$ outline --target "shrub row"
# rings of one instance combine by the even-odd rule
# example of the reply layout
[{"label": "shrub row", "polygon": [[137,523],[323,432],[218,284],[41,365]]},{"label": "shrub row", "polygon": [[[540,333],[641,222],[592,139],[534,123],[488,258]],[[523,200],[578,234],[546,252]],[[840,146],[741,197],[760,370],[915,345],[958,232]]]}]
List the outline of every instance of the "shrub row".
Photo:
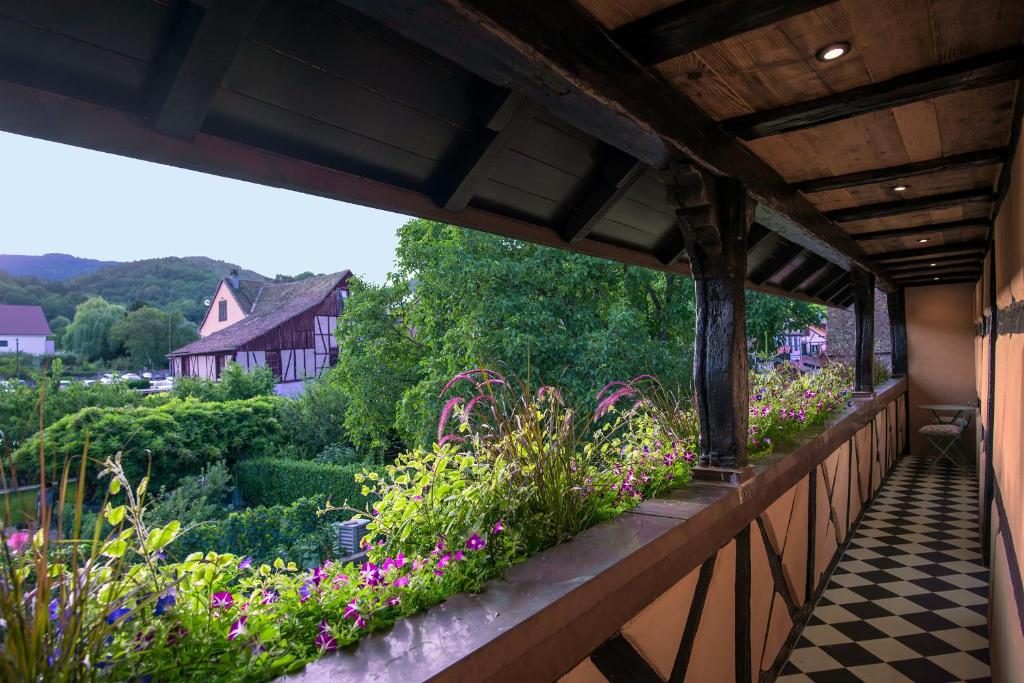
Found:
[{"label": "shrub row", "polygon": [[250,505],[287,505],[307,496],[323,496],[337,506],[347,502],[350,506],[363,509],[370,498],[362,494],[363,485],[355,481],[355,475],[363,470],[363,464],[327,464],[314,461],[273,458],[248,458],[238,462],[235,468],[237,486],[243,499]]},{"label": "shrub row", "polygon": [[[121,452],[125,471],[131,481],[140,481],[147,473],[150,457],[152,461],[150,488],[157,491],[162,485],[172,489],[183,475],[199,474],[210,463],[222,460],[230,467],[243,455],[263,456],[280,450],[282,434],[274,399],[262,397],[253,399],[215,403],[175,399],[155,407],[147,405],[122,408],[87,408],[59,420],[44,430],[42,437],[51,476],[56,476],[66,459],[75,460],[85,451],[87,439],[90,460],[96,462]],[[38,433],[24,442],[14,454],[19,479],[30,482],[38,480],[39,437]]]}]

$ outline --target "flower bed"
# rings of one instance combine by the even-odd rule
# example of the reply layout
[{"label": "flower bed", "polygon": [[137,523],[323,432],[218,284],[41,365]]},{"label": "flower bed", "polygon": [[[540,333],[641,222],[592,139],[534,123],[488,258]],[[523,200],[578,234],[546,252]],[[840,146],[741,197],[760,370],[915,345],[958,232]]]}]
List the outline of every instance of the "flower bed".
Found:
[{"label": "flower bed", "polygon": [[[76,546],[77,552],[52,547],[46,533],[6,538],[5,591],[0,594],[5,678],[28,680],[55,670],[85,678],[102,675],[117,679],[266,679],[295,669],[324,652],[341,647],[458,592],[479,590],[486,581],[535,553],[634,506],[642,500],[688,482],[696,448],[696,422],[692,410],[649,376],[610,385],[600,392],[594,415],[578,416],[550,386],[531,391],[489,371],[479,370],[457,376],[441,393],[446,397],[436,446],[402,455],[384,474],[364,473],[364,494],[379,496],[369,529],[369,560],[360,566],[327,562],[309,571],[281,561],[258,566],[239,556],[195,553],[175,563],[163,551],[183,532],[177,523],[149,530],[144,523],[146,482],[132,490],[117,458],[106,461],[102,475],[111,479],[110,498],[105,515],[117,531],[107,540]],[[751,445],[763,453],[843,405],[849,372],[833,368],[814,376],[796,376],[785,370],[753,384]]]}]

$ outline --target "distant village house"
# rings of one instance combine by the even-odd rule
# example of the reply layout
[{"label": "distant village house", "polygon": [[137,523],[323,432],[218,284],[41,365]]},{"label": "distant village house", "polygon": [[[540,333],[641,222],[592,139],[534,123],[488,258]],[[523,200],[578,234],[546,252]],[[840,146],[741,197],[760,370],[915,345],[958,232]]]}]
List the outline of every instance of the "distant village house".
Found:
[{"label": "distant village house", "polygon": [[45,355],[55,353],[54,342],[46,338],[53,334],[40,306],[0,305],[0,353],[10,353],[19,352],[34,355]]},{"label": "distant village house", "polygon": [[338,349],[335,330],[348,294],[348,281],[352,272],[347,271],[284,283],[239,279],[236,270],[221,281],[199,329],[200,339],[169,353],[173,375],[217,379],[229,362],[235,362],[248,369],[260,366],[269,367],[280,383],[296,382],[318,376],[337,361]]}]

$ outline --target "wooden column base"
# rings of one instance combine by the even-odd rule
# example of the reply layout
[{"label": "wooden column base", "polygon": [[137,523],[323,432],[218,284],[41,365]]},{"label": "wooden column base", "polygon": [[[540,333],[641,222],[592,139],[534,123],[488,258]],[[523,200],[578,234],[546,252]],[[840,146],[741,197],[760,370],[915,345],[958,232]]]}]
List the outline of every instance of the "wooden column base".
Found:
[{"label": "wooden column base", "polygon": [[876,394],[875,390],[867,391],[858,391],[856,390],[852,392],[852,397],[855,399],[868,399],[873,398]]},{"label": "wooden column base", "polygon": [[697,466],[692,469],[692,477],[694,481],[710,483],[729,484],[727,485],[738,486],[752,478],[754,474],[754,468],[751,466],[737,467],[721,467]]}]

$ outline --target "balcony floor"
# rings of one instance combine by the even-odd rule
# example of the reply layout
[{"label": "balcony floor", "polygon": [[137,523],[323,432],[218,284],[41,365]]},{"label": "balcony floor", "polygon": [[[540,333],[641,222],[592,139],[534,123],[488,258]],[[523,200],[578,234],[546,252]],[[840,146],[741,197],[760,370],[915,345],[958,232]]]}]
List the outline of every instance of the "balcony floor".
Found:
[{"label": "balcony floor", "polygon": [[923,459],[912,455],[900,462],[864,517],[779,679],[781,683],[859,681],[875,683],[894,681],[989,681],[987,625],[988,570],[982,564],[978,541],[977,504],[977,480],[952,467],[938,465],[926,473]]}]

